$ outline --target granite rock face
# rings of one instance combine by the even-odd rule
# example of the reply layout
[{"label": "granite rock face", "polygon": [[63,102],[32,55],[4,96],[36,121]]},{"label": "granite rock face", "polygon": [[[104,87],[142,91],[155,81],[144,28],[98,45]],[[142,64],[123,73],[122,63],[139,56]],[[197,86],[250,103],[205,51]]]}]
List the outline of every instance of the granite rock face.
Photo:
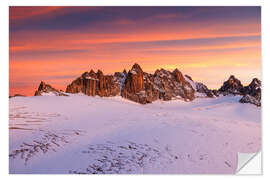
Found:
[{"label": "granite rock face", "polygon": [[[261,94],[261,81],[256,78],[247,86],[244,87],[238,79],[231,75],[228,80],[224,82],[222,87],[218,90],[212,90],[202,83],[193,81],[191,77],[187,75],[184,76],[177,68],[173,72],[163,69],[157,69],[153,74],[144,72],[139,64],[135,63],[129,71],[123,70],[123,72],[116,72],[112,75],[104,75],[100,69],[96,73],[92,70],[84,73],[67,86],[66,93],[83,93],[89,96],[98,96],[102,97],[117,96],[121,96],[126,99],[142,104],[146,104],[158,100],[168,101],[174,99],[180,99],[186,101],[191,101],[197,97],[218,97],[220,94],[225,95],[231,94],[236,95],[250,95],[241,100],[246,102],[250,101],[254,102],[254,97],[260,104]],[[258,104],[257,102],[252,104]]]},{"label": "granite rock face", "polygon": [[243,95],[244,95],[242,99],[240,99],[240,102],[243,103],[249,103],[253,104],[257,106],[261,106],[261,81],[259,80],[260,79],[254,78],[251,83],[243,88]]},{"label": "granite rock face", "polygon": [[235,95],[243,95],[244,89],[244,88],[240,80],[239,80],[232,75],[231,75],[228,80],[223,83],[223,87],[222,85],[221,87],[218,91],[224,95],[232,94]]},{"label": "granite rock face", "polygon": [[261,106],[261,102],[260,99],[257,98],[248,94],[246,95],[244,95],[239,101],[239,102],[244,103],[248,103],[253,104],[257,106]]},{"label": "granite rock face", "polygon": [[195,97],[194,95],[195,91],[192,87],[190,83],[186,81],[184,77],[181,72],[177,69],[176,69],[172,72],[162,69],[155,71],[154,78],[154,83],[158,90],[160,95],[159,94],[160,99],[166,100],[170,100],[173,98],[178,97],[182,98],[186,101],[190,101],[194,99]]},{"label": "granite rock face", "polygon": [[259,80],[260,79],[254,78],[251,83],[247,86],[245,86],[243,92],[244,90],[244,94],[248,94],[252,96],[258,98],[256,99],[261,99],[261,81]]},{"label": "granite rock face", "polygon": [[240,100],[239,102],[244,103],[249,103],[253,104],[257,106],[261,106],[261,82],[259,79],[255,78],[253,79],[249,85],[245,86],[242,85],[240,80],[239,80],[232,75],[231,75],[228,80],[224,82],[223,86],[217,91],[225,96],[230,94],[233,95],[241,95],[243,96]]},{"label": "granite rock face", "polygon": [[34,96],[41,96],[47,94],[49,94],[59,96],[69,96],[67,95],[63,92],[54,88],[50,85],[45,83],[46,82],[41,81],[40,85],[39,85],[38,89],[35,93]]},{"label": "granite rock face", "polygon": [[191,84],[196,93],[195,96],[198,97],[210,97],[210,98],[219,96],[219,95],[216,90],[212,90],[208,89],[208,87],[202,83],[200,82],[194,82],[192,78],[188,75],[185,75],[185,80]]},{"label": "granite rock face", "polygon": [[243,96],[240,101],[242,103],[250,103],[261,107],[261,81],[255,77],[248,86],[243,86],[240,80],[231,75],[227,81],[225,81],[219,90],[212,90],[202,83],[193,81],[191,77],[187,75],[183,76],[183,74],[177,69],[170,71],[163,69],[157,69],[153,74],[144,72],[139,64],[135,63],[129,71],[124,70],[121,72],[116,72],[112,75],[104,75],[101,70],[95,71],[91,69],[89,72],[85,72],[79,77],[73,81],[66,88],[66,93],[64,92],[56,89],[42,81],[39,86],[37,91],[35,92],[35,96],[47,95],[68,96],[68,93],[82,93],[91,96],[109,97],[112,96],[121,96],[126,99],[142,104],[152,103],[153,101],[160,100],[167,101],[175,99],[180,99],[186,101],[191,101],[197,97],[208,97],[212,98],[221,95],[225,96],[230,94],[235,95],[241,95]]},{"label": "granite rock face", "polygon": [[186,82],[181,72],[177,68],[172,72],[162,69],[156,70],[154,74],[147,73],[142,71],[141,67],[136,63],[129,72],[126,79],[122,92],[122,97],[126,98],[139,103],[143,104],[150,103],[158,99],[166,101],[170,100],[174,98],[180,98],[186,101],[190,101],[195,98],[194,94],[194,90],[188,82]]},{"label": "granite rock face", "polygon": [[206,94],[206,96],[211,98],[217,96],[219,96],[213,92],[213,90],[208,89],[208,87],[202,83],[197,82],[196,84],[196,88],[197,92]]},{"label": "granite rock face", "polygon": [[116,73],[113,77],[113,75],[104,75],[102,71],[98,70],[96,74],[93,70],[90,70],[90,72],[86,72],[82,74],[82,75],[67,86],[66,91],[68,93],[83,93],[90,96],[95,96],[97,95],[102,97],[106,97],[120,95],[120,82],[123,77]]},{"label": "granite rock face", "polygon": [[134,64],[132,68],[127,74],[123,87],[122,86],[121,96],[128,99],[142,104],[146,104],[147,102],[147,98],[145,93],[144,78],[143,72],[141,68],[138,64]]},{"label": "granite rock face", "polygon": [[195,92],[191,85],[187,82],[180,71],[176,69],[172,72],[162,69],[158,70],[153,74],[143,72],[142,68],[137,64],[135,63],[129,71],[124,70],[122,73],[118,72],[114,73],[114,75],[104,75],[100,70],[96,73],[92,70],[88,72],[83,73],[80,77],[75,80],[69,85],[67,86],[66,91],[68,93],[83,93],[90,96],[94,96],[97,95],[103,97],[121,95],[122,97],[138,103],[144,104],[152,102],[159,99],[167,101],[176,98],[180,98],[187,101],[193,100],[195,98],[194,93]]}]

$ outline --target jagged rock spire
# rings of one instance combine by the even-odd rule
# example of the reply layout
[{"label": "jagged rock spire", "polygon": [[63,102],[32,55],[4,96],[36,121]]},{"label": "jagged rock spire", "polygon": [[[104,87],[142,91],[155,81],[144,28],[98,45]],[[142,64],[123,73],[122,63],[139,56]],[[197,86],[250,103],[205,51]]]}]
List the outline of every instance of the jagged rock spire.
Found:
[{"label": "jagged rock spire", "polygon": [[54,88],[50,85],[45,83],[44,81],[41,81],[37,91],[35,92],[34,96],[41,96],[46,94],[51,93],[57,96],[68,96],[62,92],[61,91]]},{"label": "jagged rock spire", "polygon": [[223,83],[223,85],[219,90],[219,91],[224,93],[227,94],[242,94],[243,92],[243,86],[241,82],[241,81],[236,78],[235,77],[234,75],[230,75],[229,79]]}]

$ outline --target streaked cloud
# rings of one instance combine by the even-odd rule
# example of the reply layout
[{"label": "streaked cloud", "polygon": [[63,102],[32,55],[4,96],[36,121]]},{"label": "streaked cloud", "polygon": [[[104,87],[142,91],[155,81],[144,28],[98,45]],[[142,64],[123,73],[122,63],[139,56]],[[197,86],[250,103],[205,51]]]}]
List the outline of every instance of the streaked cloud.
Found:
[{"label": "streaked cloud", "polygon": [[[10,88],[11,94],[20,93],[31,95],[40,80],[44,80],[62,89],[75,77],[90,69],[103,69],[106,74],[130,68],[134,62],[138,62],[145,71],[151,72],[160,67],[170,69],[178,68],[185,73],[195,76],[193,78],[204,82],[213,88],[217,88],[228,75],[227,73],[236,74],[246,82],[251,80],[250,74],[261,77],[261,40],[260,7],[10,7]],[[210,77],[217,73],[215,81]],[[226,72],[219,71],[226,68]]]}]

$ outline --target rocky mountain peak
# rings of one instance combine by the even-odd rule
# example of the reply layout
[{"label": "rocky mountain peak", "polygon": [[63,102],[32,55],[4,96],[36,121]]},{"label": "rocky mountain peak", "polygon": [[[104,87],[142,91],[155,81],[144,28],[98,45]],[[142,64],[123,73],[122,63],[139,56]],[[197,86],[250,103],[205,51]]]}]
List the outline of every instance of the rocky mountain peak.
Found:
[{"label": "rocky mountain peak", "polygon": [[252,96],[258,100],[260,101],[261,99],[261,81],[259,79],[255,78],[254,78],[249,85],[244,87],[243,94],[244,95],[248,95]]},{"label": "rocky mountain peak", "polygon": [[257,106],[261,106],[261,100],[255,97],[248,94],[244,95],[239,101],[241,103],[248,103],[253,104]]},{"label": "rocky mountain peak", "polygon": [[103,75],[103,72],[99,69],[98,68],[97,74],[99,75]]},{"label": "rocky mountain peak", "polygon": [[252,82],[248,85],[250,86],[255,87],[261,87],[261,81],[257,78],[253,78]]},{"label": "rocky mountain peak", "polygon": [[223,83],[223,85],[218,91],[222,92],[224,94],[234,94],[234,95],[238,94],[242,94],[243,92],[243,86],[241,82],[241,81],[234,77],[236,76],[232,75],[231,75],[228,80]]},{"label": "rocky mountain peak", "polygon": [[172,72],[175,73],[179,73],[180,74],[181,73],[177,68]]},{"label": "rocky mountain peak", "polygon": [[98,79],[102,79],[104,76],[102,71],[98,69],[97,73],[96,74]]},{"label": "rocky mountain peak", "polygon": [[207,89],[209,88],[204,84],[200,82],[197,82],[193,81],[193,80],[189,75],[185,75],[184,77],[186,81],[190,83],[192,87],[196,92],[195,96],[198,97],[208,97],[212,98],[214,97],[218,97],[219,95],[216,91],[216,90]]},{"label": "rocky mountain peak", "polygon": [[143,71],[139,64],[135,63],[132,67],[130,71],[131,73],[136,74],[136,73],[143,74]]},{"label": "rocky mountain peak", "polygon": [[234,75],[230,75],[229,79],[227,81],[229,85],[240,85],[241,83],[239,79],[238,81],[237,77],[236,79]]},{"label": "rocky mountain peak", "polygon": [[[127,76],[125,83],[121,92],[122,97],[123,97],[142,104],[150,103],[158,99],[165,100],[170,100],[176,98],[178,98],[189,101],[194,99],[194,91],[190,85],[191,84],[186,83],[182,74],[178,69],[173,72],[171,72],[162,68],[156,70],[154,74],[143,72],[139,65],[135,64],[130,71]],[[137,73],[132,73],[133,70]]]},{"label": "rocky mountain peak", "polygon": [[81,76],[83,78],[89,77],[89,73],[88,72],[84,72]]},{"label": "rocky mountain peak", "polygon": [[124,98],[143,104],[150,103],[158,99],[165,100],[170,100],[174,98],[179,98],[184,100],[189,101],[194,99],[194,90],[188,82],[186,82],[181,72],[177,69],[172,72],[164,69],[156,70],[156,73],[154,75],[143,71],[139,64],[135,63],[129,71],[123,70],[123,72],[115,72],[113,76],[111,75],[104,75],[101,70],[98,70],[96,74],[93,69],[89,72],[86,72],[80,77],[75,80],[67,86],[66,91],[68,93],[83,93],[90,96],[113,96],[120,95]]},{"label": "rocky mountain peak", "polygon": [[182,83],[184,86],[186,82],[184,77],[180,71],[176,68],[173,72],[174,78],[175,76],[176,81]]},{"label": "rocky mountain peak", "polygon": [[89,73],[85,73],[80,77],[75,80],[70,84],[67,86],[66,91],[68,93],[83,93],[90,96],[95,96],[97,95],[102,97],[104,96],[106,97],[120,95],[120,87],[119,82],[120,82],[119,78],[120,78],[117,74],[117,72],[114,76],[110,75],[104,75],[102,71],[98,70],[96,74],[92,68]]},{"label": "rocky mountain peak", "polygon": [[186,75],[185,75],[185,77],[192,81],[194,80],[190,77],[192,76]]},{"label": "rocky mountain peak", "polygon": [[45,95],[49,93],[50,93],[57,96],[68,96],[62,92],[61,91],[54,88],[50,85],[45,83],[44,81],[41,81],[37,91],[36,91],[34,95],[36,96],[40,96]]},{"label": "rocky mountain peak", "polygon": [[235,80],[236,79],[234,75],[230,75],[229,79],[227,80],[233,79],[231,80]]},{"label": "rocky mountain peak", "polygon": [[234,77],[236,76],[232,75],[231,75],[228,80],[230,86],[231,85],[237,87],[238,86],[242,86],[241,81]]},{"label": "rocky mountain peak", "polygon": [[89,76],[92,78],[97,78],[97,75],[94,70],[91,69],[89,73]]},{"label": "rocky mountain peak", "polygon": [[92,68],[89,72],[89,74],[95,74],[95,72]]},{"label": "rocky mountain peak", "polygon": [[122,73],[125,75],[127,75],[127,72],[125,68]]},{"label": "rocky mountain peak", "polygon": [[132,66],[132,67],[127,76],[125,81],[123,90],[127,92],[121,93],[124,95],[128,93],[134,93],[134,94],[138,93],[142,90],[144,85],[143,80],[143,71],[140,66],[136,63]]},{"label": "rocky mountain peak", "polygon": [[240,83],[242,82],[236,78],[232,75],[231,75],[228,80],[224,82],[223,86],[217,91],[221,92],[224,95],[232,94],[235,95],[243,95],[243,96],[240,100],[241,103],[250,103],[259,106],[261,106],[261,82],[259,79],[255,78],[254,78],[248,86],[244,86]]},{"label": "rocky mountain peak", "polygon": [[51,88],[51,86],[46,84],[44,81],[41,81],[39,86],[38,89],[40,91],[47,88]]},{"label": "rocky mountain peak", "polygon": [[[242,100],[242,102],[250,100],[250,101],[254,102],[254,98],[260,102],[260,86],[261,82],[255,77],[248,86],[244,87],[241,83],[235,76],[231,75],[228,80],[224,82],[222,87],[218,91],[208,89],[207,86],[202,83],[194,82],[191,77],[187,75],[183,76],[180,70],[176,68],[173,72],[162,68],[156,70],[154,74],[144,72],[139,64],[135,63],[128,72],[125,69],[121,72],[115,72],[114,75],[106,75],[99,69],[96,74],[91,68],[90,72],[85,72],[65,88],[67,93],[83,93],[90,96],[99,96],[104,97],[121,95],[124,98],[143,104],[150,103],[158,99],[166,101],[173,99],[181,99],[187,101],[193,100],[195,97],[195,91],[197,97],[215,97],[221,94],[225,95],[230,94],[249,95]],[[42,88],[44,85],[42,82]],[[252,98],[248,97],[252,95]]]}]

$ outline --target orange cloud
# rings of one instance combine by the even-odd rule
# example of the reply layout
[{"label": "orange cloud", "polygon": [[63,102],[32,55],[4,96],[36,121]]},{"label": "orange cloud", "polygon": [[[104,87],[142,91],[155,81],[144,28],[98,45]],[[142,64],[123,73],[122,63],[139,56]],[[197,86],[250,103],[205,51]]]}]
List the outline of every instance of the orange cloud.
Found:
[{"label": "orange cloud", "polygon": [[[159,68],[163,68],[171,70],[178,68],[184,73],[191,75],[193,79],[204,82],[211,88],[217,88],[230,73],[234,74],[246,83],[253,77],[257,76],[260,77],[261,61],[261,44],[260,39],[261,33],[260,24],[249,19],[240,21],[222,21],[212,22],[208,20],[194,22],[190,21],[175,23],[175,21],[166,21],[180,16],[186,19],[186,14],[179,14],[168,13],[148,17],[141,19],[132,19],[123,17],[104,22],[104,21],[97,22],[93,25],[85,23],[82,27],[78,28],[62,29],[32,29],[28,30],[22,29],[10,31],[9,51],[10,59],[10,94],[21,93],[32,96],[41,79],[49,83],[58,88],[65,89],[66,85],[71,82],[74,78],[91,69],[101,69],[106,73],[111,73],[125,69],[129,69],[136,62],[140,64],[145,72],[153,72]],[[72,11],[89,10],[88,8],[69,9],[62,7],[21,7],[23,8],[10,7],[10,21],[18,25],[29,19],[36,18],[49,18]],[[94,11],[100,7],[93,7]]]},{"label": "orange cloud", "polygon": [[52,11],[53,12],[54,12],[58,10],[63,9],[63,7],[51,7],[53,6],[47,7],[29,7],[31,6],[25,7],[18,7],[11,6],[9,10],[9,17],[11,21],[13,20],[17,20],[29,18],[42,15],[48,14],[53,15]]}]

